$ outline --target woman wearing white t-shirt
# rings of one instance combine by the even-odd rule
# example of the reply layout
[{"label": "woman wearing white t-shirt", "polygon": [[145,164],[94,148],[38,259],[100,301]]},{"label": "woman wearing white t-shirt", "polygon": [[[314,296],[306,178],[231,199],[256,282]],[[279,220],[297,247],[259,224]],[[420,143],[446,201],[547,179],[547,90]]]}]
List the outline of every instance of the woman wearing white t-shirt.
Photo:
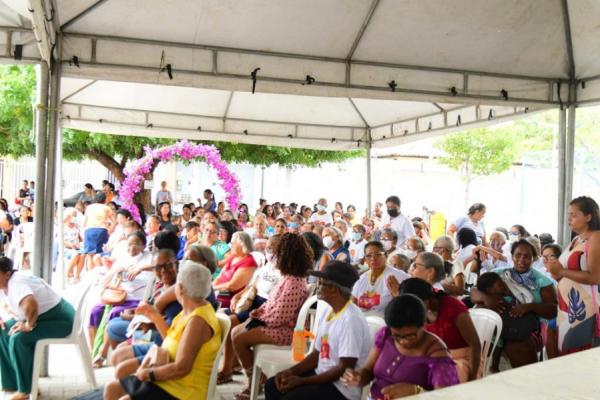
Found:
[{"label": "woman wearing white t-shirt", "polygon": [[327,200],[323,198],[318,200],[317,208],[317,212],[312,214],[310,218],[310,222],[316,223],[328,226],[333,223],[333,218],[331,214],[327,210]]},{"label": "woman wearing white t-shirt", "polygon": [[378,313],[382,315],[387,305],[391,300],[393,296],[388,289],[386,283],[390,276],[394,276],[399,283],[410,276],[403,271],[390,267],[386,265],[386,258],[383,246],[380,242],[372,241],[365,246],[365,260],[370,270],[361,275],[360,279],[354,284],[352,292],[352,300],[363,311],[370,311]]},{"label": "woman wearing white t-shirt", "polygon": [[28,400],[31,389],[34,353],[37,341],[42,339],[53,338],[62,338],[68,336],[72,330],[75,311],[71,305],[63,299],[41,278],[16,272],[10,259],[6,257],[0,257],[0,302],[7,301],[16,318],[4,322],[0,318],[0,365],[2,389],[8,392],[18,392],[11,397],[16,400]]},{"label": "woman wearing white t-shirt", "polygon": [[486,209],[485,205],[481,203],[475,203],[468,210],[467,216],[459,218],[453,223],[452,223],[448,229],[448,234],[452,236],[463,228],[468,228],[474,230],[477,236],[478,244],[488,245],[487,244],[485,229],[482,219],[485,217]]}]

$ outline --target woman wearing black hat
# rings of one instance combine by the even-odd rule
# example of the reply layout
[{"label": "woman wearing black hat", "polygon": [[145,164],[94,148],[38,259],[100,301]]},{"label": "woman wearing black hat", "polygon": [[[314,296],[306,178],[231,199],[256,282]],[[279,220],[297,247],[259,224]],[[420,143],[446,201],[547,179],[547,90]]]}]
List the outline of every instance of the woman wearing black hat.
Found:
[{"label": "woman wearing black hat", "polygon": [[72,332],[75,309],[62,298],[41,278],[21,273],[14,270],[12,261],[6,257],[0,257],[0,303],[6,299],[16,317],[5,322],[0,319],[0,363],[2,390],[9,392],[16,392],[11,399],[15,400],[28,399],[31,390],[33,363],[36,342],[41,339],[66,337]]}]

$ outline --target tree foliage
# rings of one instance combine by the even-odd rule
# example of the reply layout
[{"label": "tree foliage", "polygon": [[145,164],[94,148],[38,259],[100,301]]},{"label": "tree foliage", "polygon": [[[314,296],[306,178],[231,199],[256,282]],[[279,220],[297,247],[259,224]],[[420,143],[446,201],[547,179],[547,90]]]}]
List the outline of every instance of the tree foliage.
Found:
[{"label": "tree foliage", "polygon": [[495,130],[482,128],[445,136],[441,141],[436,144],[438,148],[444,151],[445,155],[439,158],[439,162],[457,171],[461,171],[468,176],[481,176],[501,173],[509,169],[517,156],[514,136],[506,134],[500,130]]},{"label": "tree foliage", "polygon": [[[34,154],[33,119],[33,103],[35,99],[35,72],[33,66],[0,66],[0,139],[0,156],[10,156],[16,158]],[[94,159],[110,170],[118,180],[123,180],[122,171],[127,162],[142,156],[144,147],[171,144],[174,140],[132,136],[113,135],[69,129],[64,129],[63,134],[63,153],[65,158],[69,160]],[[282,147],[253,145],[225,142],[212,142],[202,141],[202,143],[212,143],[220,150],[222,158],[229,162],[246,162],[257,165],[269,165],[278,164],[284,166],[302,165],[316,166],[324,162],[337,162],[362,155],[363,151],[327,151],[299,149]]]}]

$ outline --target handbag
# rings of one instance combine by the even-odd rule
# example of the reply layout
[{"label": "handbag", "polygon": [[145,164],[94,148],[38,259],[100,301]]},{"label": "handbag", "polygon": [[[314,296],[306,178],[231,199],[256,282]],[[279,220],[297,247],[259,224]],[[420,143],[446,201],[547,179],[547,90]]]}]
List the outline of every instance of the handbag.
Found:
[{"label": "handbag", "polygon": [[254,300],[256,296],[256,289],[252,286],[243,293],[237,303],[234,312],[239,313],[246,311],[250,309]]},{"label": "handbag", "polygon": [[531,312],[519,317],[513,317],[509,314],[511,306],[515,304],[515,300],[506,306],[501,316],[503,325],[502,326],[501,338],[507,341],[523,341],[529,338],[531,334],[540,330],[540,324],[537,315]]},{"label": "handbag", "polygon": [[101,293],[101,302],[106,305],[116,306],[124,303],[127,297],[127,293],[124,289],[120,287],[121,279],[121,274],[119,273],[117,277],[116,283],[114,286],[110,286],[104,289]]}]

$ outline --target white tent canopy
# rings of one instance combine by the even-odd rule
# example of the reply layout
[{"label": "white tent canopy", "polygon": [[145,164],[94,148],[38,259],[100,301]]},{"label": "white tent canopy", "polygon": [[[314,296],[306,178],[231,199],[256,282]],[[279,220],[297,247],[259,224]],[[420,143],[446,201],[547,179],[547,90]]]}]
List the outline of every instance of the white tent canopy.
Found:
[{"label": "white tent canopy", "polygon": [[[41,62],[39,99],[45,99],[44,82],[50,93],[49,107],[38,107],[38,119],[43,122],[47,110],[51,121],[46,145],[45,124],[38,124],[39,175],[52,189],[57,138],[61,126],[117,134],[228,141],[336,150],[366,148],[368,169],[371,149],[397,145],[405,142],[514,118],[543,109],[560,108],[559,145],[559,238],[566,237],[564,206],[572,191],[575,106],[600,103],[600,2],[593,0],[243,0],[0,0],[0,61]],[[252,72],[256,78],[253,92]]]},{"label": "white tent canopy", "polygon": [[[600,49],[598,20],[600,4],[592,0],[459,0],[450,2],[437,0],[311,0],[307,1],[139,0],[1,0],[6,6],[0,17],[4,39],[12,27],[27,28],[31,18],[44,55],[60,42],[62,65],[61,92],[63,126],[110,133],[217,140],[326,149],[393,146],[411,140],[521,115],[525,112],[555,107],[567,102],[571,62],[565,22],[567,5],[576,77],[587,83],[576,92],[579,103],[600,100],[600,60],[595,56]],[[258,67],[256,93],[252,95],[250,73]],[[17,41],[6,44],[5,58],[11,58],[10,49]],[[56,27],[62,35],[46,35]],[[166,66],[171,66],[172,79],[167,75]],[[388,85],[395,82],[395,92]]]}]

